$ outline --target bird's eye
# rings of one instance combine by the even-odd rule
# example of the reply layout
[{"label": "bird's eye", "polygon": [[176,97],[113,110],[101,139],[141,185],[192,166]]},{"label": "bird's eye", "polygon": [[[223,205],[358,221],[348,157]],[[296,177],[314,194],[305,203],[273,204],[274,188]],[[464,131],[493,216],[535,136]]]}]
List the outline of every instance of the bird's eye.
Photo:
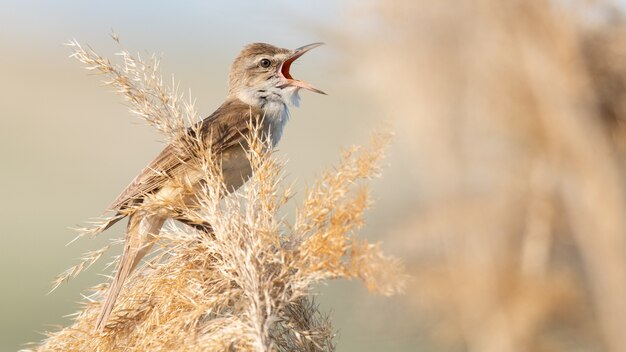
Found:
[{"label": "bird's eye", "polygon": [[259,61],[259,65],[264,68],[267,68],[271,66],[271,61],[269,59],[265,58],[264,58]]}]

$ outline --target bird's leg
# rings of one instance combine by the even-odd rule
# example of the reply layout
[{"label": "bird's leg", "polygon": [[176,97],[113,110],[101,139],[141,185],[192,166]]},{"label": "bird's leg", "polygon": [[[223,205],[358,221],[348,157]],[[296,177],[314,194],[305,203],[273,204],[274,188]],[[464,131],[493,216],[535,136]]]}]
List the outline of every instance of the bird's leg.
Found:
[{"label": "bird's leg", "polygon": [[213,229],[210,223],[203,221],[202,222],[192,221],[183,217],[175,217],[174,219],[178,221],[199,231],[211,234],[213,233]]}]

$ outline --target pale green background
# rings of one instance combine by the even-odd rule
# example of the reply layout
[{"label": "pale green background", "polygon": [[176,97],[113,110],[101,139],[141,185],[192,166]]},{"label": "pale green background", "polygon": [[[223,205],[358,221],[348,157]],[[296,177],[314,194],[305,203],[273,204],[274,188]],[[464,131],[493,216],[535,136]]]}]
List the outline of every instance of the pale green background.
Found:
[{"label": "pale green background", "polygon": [[[369,105],[369,98],[342,58],[345,42],[332,34],[345,25],[343,7],[332,1],[230,1],[227,5],[206,1],[165,2],[147,1],[20,1],[0,2],[0,147],[2,199],[0,212],[2,221],[0,350],[15,351],[25,343],[41,340],[40,333],[56,324],[67,324],[70,319],[62,317],[75,311],[81,290],[103,280],[102,262],[48,296],[50,283],[56,275],[75,263],[83,251],[96,249],[121,234],[123,226],[117,226],[96,240],[82,240],[70,246],[64,246],[75,234],[69,228],[99,215],[129,181],[162,147],[157,134],[128,113],[120,98],[101,86],[100,78],[89,75],[61,44],[73,38],[91,45],[100,53],[110,57],[116,50],[108,35],[112,28],[119,34],[125,47],[134,52],[162,53],[165,72],[176,76],[183,88],[190,88],[202,115],[209,115],[224,98],[229,63],[242,46],[250,42],[263,41],[290,48],[322,40],[328,43],[304,57],[292,70],[295,77],[306,79],[330,94],[324,97],[303,91],[301,108],[294,110],[280,147],[282,154],[289,159],[288,176],[300,188],[337,160],[340,146],[366,143],[369,131],[390,113]],[[424,344],[424,331],[398,297],[390,299],[368,295],[359,282],[338,282],[321,288],[322,309],[330,314],[340,334],[337,341],[339,351],[418,351]],[[407,162],[392,148],[383,179],[374,181],[375,208],[367,213],[368,224],[362,234],[373,240],[383,240],[395,218],[401,218],[416,201],[416,196],[401,166]]]}]

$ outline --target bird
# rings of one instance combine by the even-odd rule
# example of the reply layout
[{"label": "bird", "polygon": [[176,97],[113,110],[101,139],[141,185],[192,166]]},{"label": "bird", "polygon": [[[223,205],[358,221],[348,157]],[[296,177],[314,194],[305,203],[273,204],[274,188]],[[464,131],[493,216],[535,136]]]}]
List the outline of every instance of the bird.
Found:
[{"label": "bird", "polygon": [[[251,116],[260,116],[258,129],[270,138],[270,143],[275,146],[281,138],[283,129],[289,118],[289,106],[299,106],[301,88],[320,94],[327,94],[308,83],[291,77],[290,68],[294,61],[310,50],[324,43],[315,43],[303,46],[293,50],[281,48],[265,43],[253,43],[244,47],[231,65],[228,81],[228,93],[224,103],[210,115],[187,130],[187,136],[199,138],[202,144],[221,160],[223,180],[228,192],[232,192],[244,184],[253,172],[247,157],[245,139],[250,127]],[[165,221],[171,218],[201,229],[210,229],[210,224],[198,224],[184,218],[176,218],[167,212],[155,210],[151,207],[136,207],[155,200],[166,200],[181,194],[180,183],[174,180],[185,179],[193,185],[199,185],[202,181],[201,173],[184,161],[192,159],[192,155],[181,155],[181,151],[171,142],[141,171],[110,205],[107,209],[116,213],[102,229],[106,230],[124,217],[129,217],[122,256],[117,265],[116,273],[109,287],[95,323],[95,331],[103,333],[125,281],[144,256],[148,254]]]}]

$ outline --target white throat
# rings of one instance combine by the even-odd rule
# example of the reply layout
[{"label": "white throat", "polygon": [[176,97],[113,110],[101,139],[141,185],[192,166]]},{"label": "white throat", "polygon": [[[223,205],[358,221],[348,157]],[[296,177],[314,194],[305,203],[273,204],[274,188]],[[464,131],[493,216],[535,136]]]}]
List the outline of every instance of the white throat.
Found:
[{"label": "white throat", "polygon": [[268,89],[250,89],[242,90],[237,93],[237,98],[246,103],[252,106],[257,106],[261,108],[265,114],[264,118],[269,124],[270,133],[273,145],[277,144],[282,136],[283,131],[286,124],[289,119],[289,106],[293,106],[298,107],[300,100],[298,87],[290,87],[280,88],[272,87]]}]

